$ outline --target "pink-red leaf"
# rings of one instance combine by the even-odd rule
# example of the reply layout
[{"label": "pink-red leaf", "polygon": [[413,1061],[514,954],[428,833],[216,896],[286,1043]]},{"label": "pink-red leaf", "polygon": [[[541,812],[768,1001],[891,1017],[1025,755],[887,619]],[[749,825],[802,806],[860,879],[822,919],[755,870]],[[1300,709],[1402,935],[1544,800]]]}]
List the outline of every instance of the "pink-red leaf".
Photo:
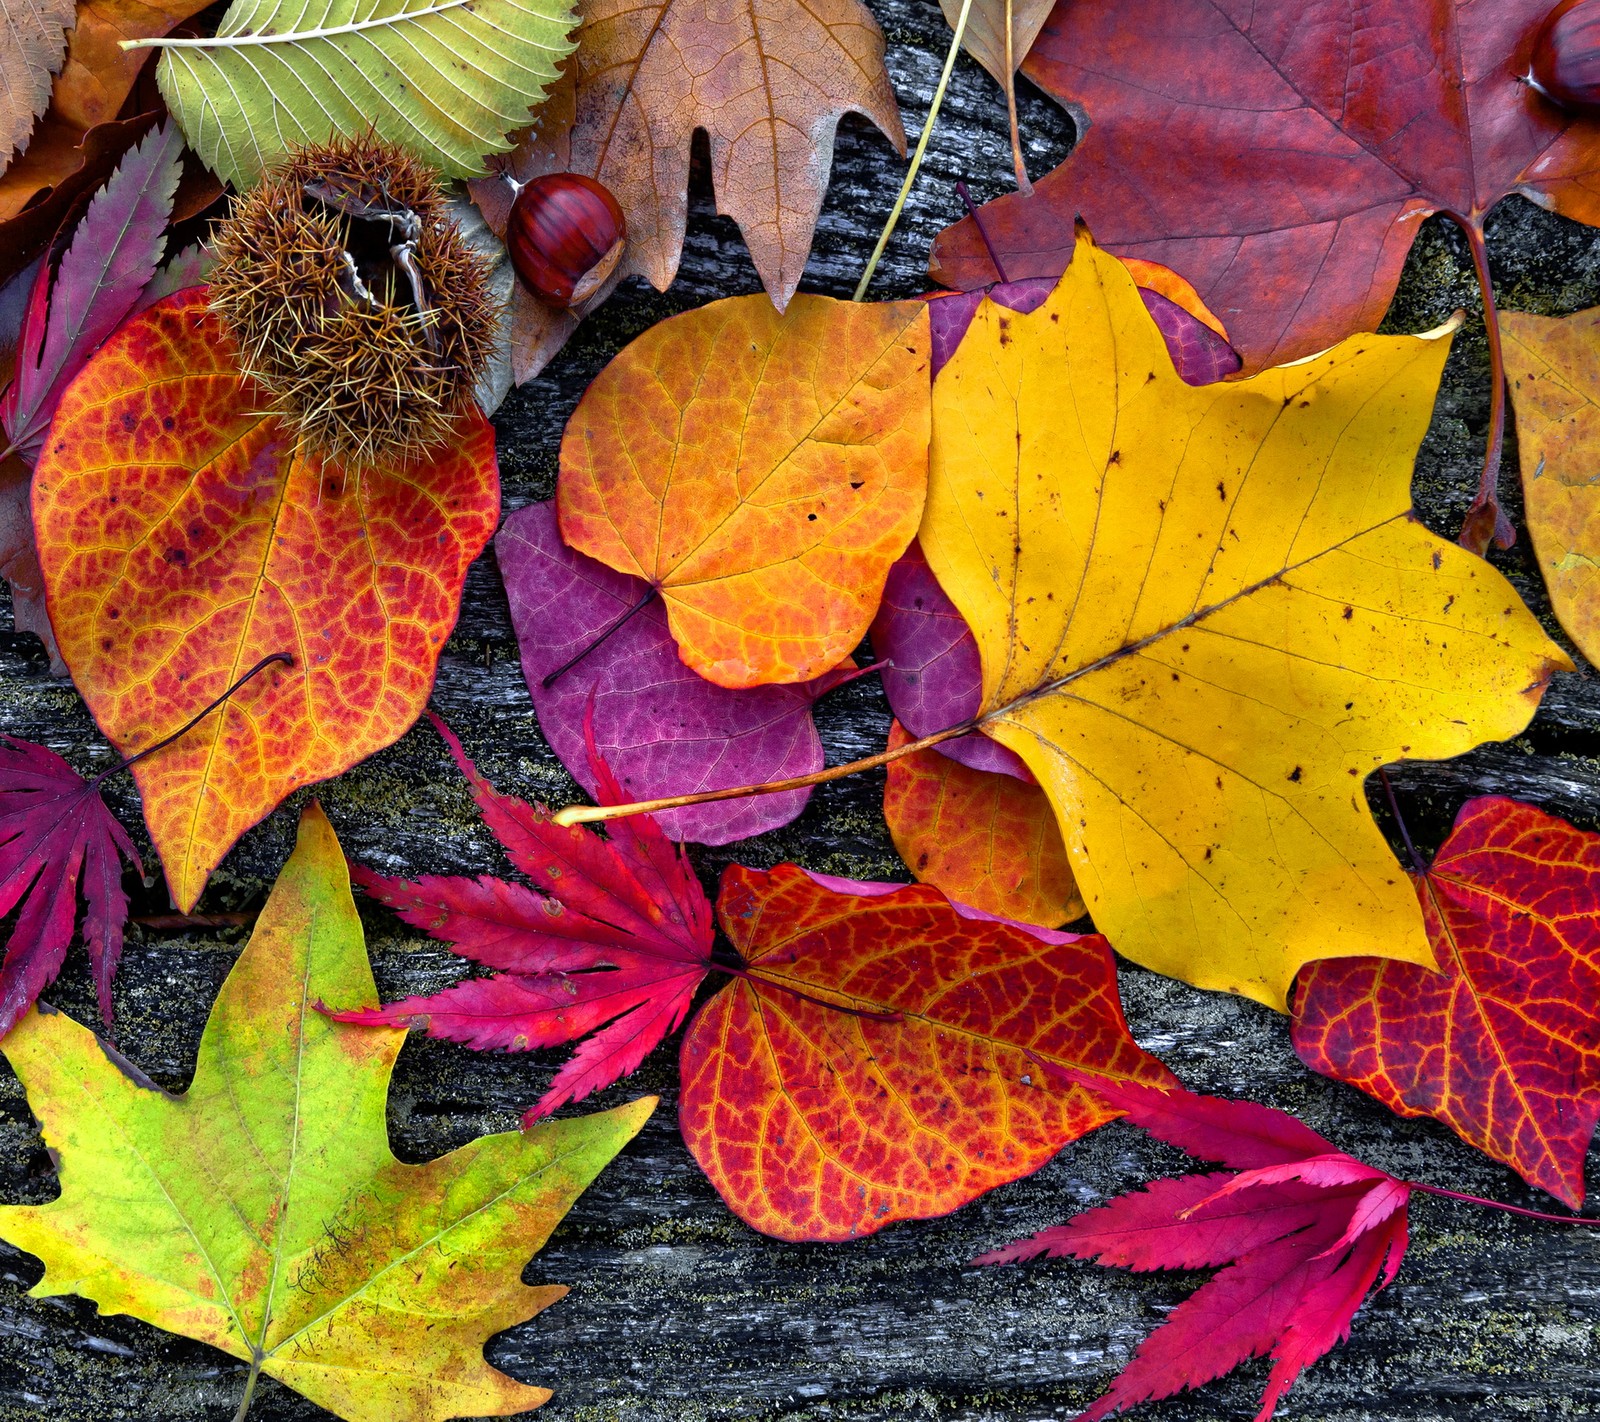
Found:
[{"label": "pink-red leaf", "polygon": [[[490,878],[426,877],[412,884],[353,867],[352,880],[416,926],[500,974],[467,981],[428,997],[412,997],[380,1008],[333,1012],[339,1021],[410,1026],[481,1049],[525,1050],[560,1045],[588,1036],[527,1114],[528,1124],[625,1076],[681,1021],[710,965],[712,930],[710,905],[685,858],[647,815],[617,822],[608,840],[582,829],[556,826],[545,810],[496,791],[466,755],[455,735],[436,716],[433,720],[471,786],[483,817],[516,867],[534,881],[537,889]],[[616,782],[596,755],[591,769],[606,801],[618,799]]]},{"label": "pink-red leaf", "polygon": [[11,1029],[58,972],[73,934],[80,887],[86,906],[83,929],[102,1013],[108,1028],[112,1019],[110,988],[122,947],[128,903],[121,884],[122,857],[142,871],[142,864],[126,832],[104,804],[95,785],[84,781],[63,759],[42,746],[0,736],[0,917],[22,905],[0,966],[0,1037]]},{"label": "pink-red leaf", "polygon": [[1463,806],[1451,834],[1417,887],[1439,971],[1369,956],[1314,962],[1301,972],[1295,996],[1294,1045],[1308,1066],[1361,1088],[1402,1115],[1433,1117],[1576,1210],[1583,1203],[1585,1156],[1600,1113],[1600,880],[1600,837],[1509,798],[1482,797]]},{"label": "pink-red leaf", "polygon": [[1391,1283],[1406,1248],[1409,1185],[1336,1150],[1292,1117],[1258,1105],[1103,1079],[1079,1069],[1051,1073],[1092,1088],[1157,1137],[1199,1156],[1245,1166],[1242,1173],[1195,1175],[1157,1182],[1023,1241],[983,1256],[977,1263],[1010,1263],[1043,1255],[1076,1257],[1138,1270],[1219,1267],[1221,1272],[1190,1296],[1145,1341],[1105,1394],[1080,1417],[1086,1422],[1210,1381],[1250,1358],[1270,1353],[1274,1361],[1256,1422],[1265,1422],[1300,1372],[1348,1335],[1351,1320],[1383,1269],[1379,1288]]}]

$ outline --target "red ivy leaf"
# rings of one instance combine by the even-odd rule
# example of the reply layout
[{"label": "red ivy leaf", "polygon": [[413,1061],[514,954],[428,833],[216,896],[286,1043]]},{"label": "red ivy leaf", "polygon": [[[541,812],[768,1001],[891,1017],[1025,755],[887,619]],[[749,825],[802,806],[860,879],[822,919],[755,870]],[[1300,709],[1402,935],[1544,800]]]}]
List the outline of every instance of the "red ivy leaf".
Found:
[{"label": "red ivy leaf", "polygon": [[0,737],[0,917],[22,905],[0,966],[0,1037],[10,1030],[58,973],[74,931],[80,883],[86,906],[83,929],[103,1018],[109,1028],[112,1020],[110,985],[120,956],[128,907],[121,881],[123,857],[142,872],[142,863],[125,830],[105,805],[94,785],[83,780],[63,759],[46,748],[9,737]]},{"label": "red ivy leaf", "polygon": [[[625,1077],[681,1021],[710,965],[713,930],[709,903],[687,860],[647,815],[614,822],[608,840],[580,828],[556,826],[545,810],[499,792],[483,778],[442,720],[431,718],[467,777],[483,817],[515,866],[538,888],[488,878],[428,876],[414,883],[385,877],[353,864],[352,880],[410,922],[499,975],[469,980],[434,995],[405,999],[382,1008],[332,1012],[337,1021],[413,1026],[476,1048],[523,1050],[564,1044],[591,1034],[524,1118],[526,1124]],[[594,769],[605,804],[622,800],[613,776],[595,756]]]},{"label": "red ivy leaf", "polygon": [[1138,1270],[1218,1267],[1220,1272],[1188,1298],[1142,1345],[1110,1389],[1079,1418],[1085,1422],[1213,1380],[1248,1359],[1270,1353],[1274,1362],[1256,1422],[1265,1422],[1301,1371],[1347,1336],[1354,1314],[1383,1270],[1380,1288],[1393,1281],[1406,1247],[1409,1185],[1342,1153],[1291,1116],[1261,1106],[1051,1068],[1051,1074],[1076,1087],[1089,1087],[1153,1135],[1202,1159],[1262,1163],[1235,1174],[1217,1173],[1161,1180],[1035,1236],[978,1258],[980,1264],[1008,1263],[1039,1256],[1071,1256]]},{"label": "red ivy leaf", "polygon": [[1302,969],[1294,999],[1293,1041],[1303,1061],[1319,1072],[1349,1082],[1404,1116],[1430,1116],[1448,1125],[1463,1139],[1577,1210],[1584,1200],[1584,1160],[1600,1111],[1600,929],[1600,837],[1510,798],[1482,797],[1466,803],[1428,873],[1415,879],[1439,972],[1369,956],[1318,961]]}]

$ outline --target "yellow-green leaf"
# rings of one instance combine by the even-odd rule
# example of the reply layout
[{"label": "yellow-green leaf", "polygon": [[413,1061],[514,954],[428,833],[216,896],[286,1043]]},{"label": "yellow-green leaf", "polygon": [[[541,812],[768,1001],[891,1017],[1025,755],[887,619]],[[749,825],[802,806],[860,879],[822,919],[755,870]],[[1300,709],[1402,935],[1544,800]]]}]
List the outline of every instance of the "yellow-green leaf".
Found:
[{"label": "yellow-green leaf", "polygon": [[1499,318],[1505,342],[1505,363],[1515,409],[1527,527],[1554,611],[1568,635],[1591,662],[1600,661],[1600,437],[1600,307],[1559,319],[1505,311]]},{"label": "yellow-green leaf", "polygon": [[984,731],[1022,756],[1053,801],[1079,886],[1099,927],[1125,956],[1203,987],[1241,992],[1281,1009],[1298,966],[1311,959],[1370,953],[1432,964],[1415,895],[1370,815],[1362,783],[1371,771],[1400,758],[1444,758],[1523,729],[1552,671],[1571,667],[1502,576],[1483,561],[1428,532],[1411,514],[1410,476],[1450,343],[1444,338],[1356,336],[1325,354],[1240,381],[1191,388],[1180,379],[1127,271],[1085,238],[1051,299],[1028,316],[985,302],[935,386],[932,475],[920,540],[932,568],[978,638],[984,671]]},{"label": "yellow-green leaf", "polygon": [[313,1009],[317,1001],[377,1003],[340,846],[314,803],[302,818],[298,844],[209,1016],[191,1089],[181,1097],[166,1095],[69,1018],[32,1012],[3,1042],[59,1163],[61,1196],[45,1206],[0,1208],[0,1237],[43,1258],[47,1269],[33,1295],[81,1294],[109,1313],[125,1313],[224,1350],[273,1376],[339,1416],[361,1422],[401,1422],[514,1413],[540,1405],[550,1393],[511,1380],[483,1361],[482,1343],[561,1297],[564,1287],[525,1287],[520,1272],[573,1202],[651,1113],[648,1098],[608,1112],[482,1138],[425,1165],[401,1164],[390,1152],[384,1119],[389,1076],[405,1032],[337,1024]]},{"label": "yellow-green leaf", "polygon": [[509,133],[525,126],[575,43],[568,37],[577,20],[570,0],[281,0],[234,0],[213,38],[145,41],[164,50],[157,73],[160,90],[194,150],[222,178],[245,188],[292,146],[368,132],[403,146],[448,177],[468,177],[483,173],[483,155],[510,149]]}]

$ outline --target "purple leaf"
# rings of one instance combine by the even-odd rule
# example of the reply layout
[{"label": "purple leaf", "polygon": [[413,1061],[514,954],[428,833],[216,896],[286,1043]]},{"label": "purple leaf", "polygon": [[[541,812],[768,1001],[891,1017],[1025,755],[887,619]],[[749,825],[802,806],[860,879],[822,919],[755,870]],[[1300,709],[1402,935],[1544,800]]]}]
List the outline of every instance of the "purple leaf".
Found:
[{"label": "purple leaf", "polygon": [[[638,603],[648,586],[563,545],[553,503],[541,503],[512,514],[496,538],[496,552],[506,587],[524,671],[544,735],[563,764],[592,795],[596,788],[584,742],[584,717],[592,694],[595,746],[631,801],[801,776],[823,768],[823,750],[810,714],[817,698],[851,676],[853,669],[837,670],[810,683],[731,690],[709,683],[681,662],[659,599],[646,605],[546,689],[541,680],[586,648]],[[683,808],[656,817],[669,838],[712,844],[728,843],[782,826],[802,812],[810,791],[801,790]]]},{"label": "purple leaf", "polygon": [[42,263],[30,298],[19,345],[15,378],[0,403],[0,423],[13,449],[30,464],[37,458],[60,395],[104,340],[132,310],[164,252],[166,227],[179,177],[183,140],[177,125],[172,122],[149,134],[128,154],[90,204],[53,278],[49,262]]},{"label": "purple leaf", "polygon": [[58,972],[73,934],[80,886],[87,908],[83,929],[103,1018],[111,1026],[110,986],[121,950],[128,903],[121,884],[121,857],[143,870],[127,832],[104,805],[95,784],[84,781],[63,759],[44,747],[0,736],[0,917],[21,906],[0,966],[0,1037],[11,1029]]},{"label": "purple leaf", "polygon": [[[983,699],[980,654],[969,627],[936,580],[918,544],[914,543],[891,568],[878,612],[871,627],[871,642],[880,661],[882,684],[894,715],[914,737],[920,738],[962,723],[978,713]],[[1005,773],[1032,784],[1033,777],[1019,756],[977,731],[935,747],[941,753],[973,769]]]},{"label": "purple leaf", "polygon": [[[1239,354],[1216,332],[1164,295],[1140,286],[1140,296],[1167,344],[1178,374],[1190,385],[1204,385],[1224,378],[1241,369]],[[929,299],[932,336],[932,370],[935,377],[954,353],[985,296],[1000,305],[1024,314],[1037,309],[1056,285],[1054,278],[1029,278],[968,292],[936,293]]]},{"label": "purple leaf", "polygon": [[177,291],[206,283],[215,261],[213,254],[202,243],[193,243],[173,257],[153,276],[140,295],[131,314],[136,314]]}]

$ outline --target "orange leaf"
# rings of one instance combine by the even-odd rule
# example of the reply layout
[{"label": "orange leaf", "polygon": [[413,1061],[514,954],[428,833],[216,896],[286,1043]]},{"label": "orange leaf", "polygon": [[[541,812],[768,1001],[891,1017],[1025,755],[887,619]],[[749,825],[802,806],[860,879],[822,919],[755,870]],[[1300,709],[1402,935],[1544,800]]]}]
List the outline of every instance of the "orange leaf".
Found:
[{"label": "orange leaf", "polygon": [[858,644],[873,616],[890,566],[907,547],[920,521],[926,492],[930,415],[928,314],[925,302],[866,304],[800,295],[781,316],[764,295],[719,301],[660,323],[625,348],[589,387],[569,422],[562,444],[558,499],[562,534],[569,545],[660,590],[683,662],[719,686],[735,687],[807,681],[833,668]]},{"label": "orange leaf", "polygon": [[286,650],[295,663],[262,676],[181,740],[134,766],[150,830],[180,908],[192,908],[210,872],[240,835],[299,786],[331,777],[396,739],[421,712],[432,685],[437,658],[456,617],[465,571],[493,531],[499,508],[492,428],[477,415],[448,450],[403,467],[345,468],[298,456],[257,393],[242,385],[231,341],[207,307],[204,287],[167,298],[120,328],[65,393],[35,473],[33,510],[49,608],[63,657],[101,727],[121,752],[133,752],[178,728],[259,657]]},{"label": "orange leaf", "polygon": [[[988,913],[1052,928],[1081,916],[1085,910],[1049,800],[1037,783],[1026,783],[1008,774],[972,768],[929,749],[889,763],[883,810],[898,852],[920,881],[936,885],[952,899]],[[896,720],[891,727],[888,748],[894,750],[913,739]]]},{"label": "orange leaf", "polygon": [[687,1033],[682,1050],[680,1124],[691,1151],[731,1208],[756,1229],[784,1239],[842,1240],[872,1233],[894,1220],[945,1215],[989,1189],[1033,1172],[1065,1145],[1119,1114],[1083,1089],[1059,1090],[1042,1079],[1041,1061],[1159,1085],[1173,1081],[1166,1069],[1132,1042],[1120,1009],[1114,966],[1104,938],[1047,932],[960,912],[931,886],[829,885],[786,863],[767,873],[734,865],[725,872],[717,914],[749,971],[708,1002]]}]

